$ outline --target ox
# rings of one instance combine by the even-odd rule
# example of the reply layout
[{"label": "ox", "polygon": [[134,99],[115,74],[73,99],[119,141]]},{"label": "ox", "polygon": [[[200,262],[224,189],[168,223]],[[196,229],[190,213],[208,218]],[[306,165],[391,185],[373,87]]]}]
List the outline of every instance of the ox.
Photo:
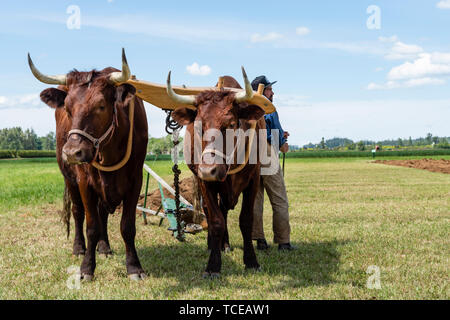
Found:
[{"label": "ox", "polygon": [[[73,248],[73,255],[85,255],[80,270],[82,279],[86,281],[92,280],[96,264],[96,248],[101,253],[111,253],[108,239],[107,226],[108,215],[113,213],[118,205],[123,201],[123,209],[120,226],[120,230],[126,247],[126,266],[129,277],[135,281],[145,277],[135,247],[135,225],[136,207],[142,183],[142,169],[146,154],[148,135],[146,114],[142,100],[135,96],[135,88],[125,82],[131,77],[124,50],[122,50],[122,71],[109,67],[100,71],[80,72],[75,70],[67,74],[54,76],[43,75],[35,66],[28,54],[28,61],[32,72],[39,81],[49,84],[57,84],[59,88],[49,88],[41,92],[40,96],[42,101],[55,110],[57,163],[64,177],[66,189],[72,203],[72,212],[75,222],[75,237]],[[83,233],[83,224],[86,216],[86,225],[87,247]]]},{"label": "ox", "polygon": [[[167,82],[167,91],[172,100],[181,104],[195,106],[195,110],[185,107],[180,107],[174,110],[172,114],[173,119],[181,125],[187,125],[187,132],[191,142],[190,147],[191,160],[188,165],[190,169],[198,179],[203,198],[208,225],[208,246],[211,250],[209,260],[203,276],[214,278],[219,276],[221,269],[221,251],[229,248],[229,244],[227,228],[227,212],[236,206],[240,194],[243,194],[242,206],[239,218],[239,225],[243,238],[244,262],[246,269],[260,269],[255,253],[252,242],[253,209],[255,197],[259,187],[260,167],[259,157],[254,164],[247,162],[240,171],[234,174],[228,174],[237,164],[226,161],[210,163],[205,157],[227,157],[219,150],[214,150],[217,143],[214,138],[209,139],[204,136],[201,146],[201,161],[195,164],[194,135],[194,123],[201,122],[201,131],[215,130],[223,133],[227,130],[243,129],[245,131],[251,128],[250,120],[259,120],[256,124],[256,131],[265,128],[264,116],[264,110],[256,105],[249,105],[246,101],[252,98],[253,92],[244,69],[242,68],[245,84],[245,89],[237,93],[227,89],[203,91],[196,96],[177,95],[172,88],[169,74]],[[232,77],[224,77],[224,85],[242,89]],[[220,144],[226,148],[226,140],[224,135]]]}]

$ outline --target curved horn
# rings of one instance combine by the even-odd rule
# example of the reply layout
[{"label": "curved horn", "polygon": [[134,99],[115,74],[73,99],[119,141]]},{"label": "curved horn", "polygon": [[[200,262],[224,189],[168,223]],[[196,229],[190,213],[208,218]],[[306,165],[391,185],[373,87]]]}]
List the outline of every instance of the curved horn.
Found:
[{"label": "curved horn", "polygon": [[240,67],[242,68],[243,78],[244,78],[245,90],[244,90],[240,92],[235,95],[235,102],[238,103],[244,102],[250,100],[253,96],[254,93],[251,85],[249,81],[246,73],[244,67]]},{"label": "curved horn", "polygon": [[29,52],[28,55],[28,63],[31,70],[34,76],[40,81],[47,84],[66,85],[67,77],[66,75],[60,75],[50,76],[42,74],[35,66],[31,58]]},{"label": "curved horn", "polygon": [[194,105],[196,97],[197,96],[191,95],[180,95],[174,92],[174,91],[171,85],[171,72],[170,70],[168,75],[167,82],[167,92],[170,98],[174,101],[181,104],[192,105]]},{"label": "curved horn", "polygon": [[124,48],[122,48],[122,71],[120,72],[112,72],[109,79],[111,82],[117,84],[126,82],[130,78],[131,74],[127,61]]}]

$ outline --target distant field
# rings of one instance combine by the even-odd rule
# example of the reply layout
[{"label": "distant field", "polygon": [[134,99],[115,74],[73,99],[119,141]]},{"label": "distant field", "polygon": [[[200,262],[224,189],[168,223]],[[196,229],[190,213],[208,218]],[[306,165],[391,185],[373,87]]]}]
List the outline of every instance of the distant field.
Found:
[{"label": "distant field", "polygon": [[[62,206],[63,181],[55,159],[0,160],[0,299],[449,299],[450,175],[419,170],[371,163],[371,158],[336,158],[310,159],[286,159],[286,181],[290,206],[292,241],[300,249],[289,253],[279,253],[274,245],[267,253],[256,252],[263,269],[260,273],[245,272],[242,258],[242,239],[238,225],[238,207],[229,216],[230,241],[235,250],[223,257],[223,274],[218,281],[203,280],[200,276],[207,263],[206,232],[194,236],[188,235],[187,243],[180,243],[171,237],[166,225],[157,227],[158,219],[150,218],[153,224],[144,226],[138,216],[136,246],[144,268],[150,277],[139,283],[131,283],[126,277],[124,246],[119,231],[120,215],[111,216],[109,226],[113,256],[108,258],[98,257],[95,282],[82,285],[80,290],[67,288],[66,282],[70,275],[66,270],[72,266],[79,266],[81,259],[71,257],[73,234],[67,240],[57,212]],[[166,180],[172,182],[171,161],[148,161],[149,165]],[[381,289],[369,289],[366,285],[371,268],[379,268]],[[270,245],[272,240],[270,203],[265,199],[265,230]],[[183,177],[190,175],[186,167],[182,165]],[[426,158],[450,159],[450,156],[434,156]]]}]

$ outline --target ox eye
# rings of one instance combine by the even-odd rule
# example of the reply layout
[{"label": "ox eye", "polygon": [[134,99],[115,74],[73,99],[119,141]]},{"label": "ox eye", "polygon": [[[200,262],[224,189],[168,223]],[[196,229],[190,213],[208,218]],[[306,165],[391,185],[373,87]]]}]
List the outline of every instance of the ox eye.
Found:
[{"label": "ox eye", "polygon": [[101,111],[105,111],[106,110],[105,106],[100,106],[99,109]]}]

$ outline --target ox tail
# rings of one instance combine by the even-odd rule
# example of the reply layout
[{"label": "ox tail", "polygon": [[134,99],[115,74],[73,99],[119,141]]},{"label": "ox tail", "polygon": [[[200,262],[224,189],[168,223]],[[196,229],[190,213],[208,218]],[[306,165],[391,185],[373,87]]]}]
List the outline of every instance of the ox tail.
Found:
[{"label": "ox tail", "polygon": [[63,209],[61,212],[60,217],[61,215],[61,220],[66,226],[67,238],[69,238],[70,232],[70,226],[71,206],[72,204],[70,194],[67,185],[65,185],[64,195],[63,200]]}]

